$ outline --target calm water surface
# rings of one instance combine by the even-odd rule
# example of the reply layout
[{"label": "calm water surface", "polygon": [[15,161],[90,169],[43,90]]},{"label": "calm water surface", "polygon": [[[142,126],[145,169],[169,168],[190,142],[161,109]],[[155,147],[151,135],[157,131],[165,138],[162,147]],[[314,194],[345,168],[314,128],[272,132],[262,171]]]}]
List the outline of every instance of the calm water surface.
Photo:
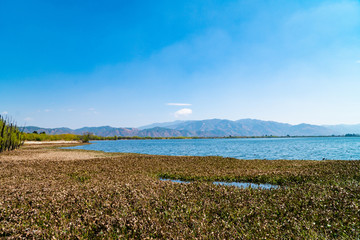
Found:
[{"label": "calm water surface", "polygon": [[360,137],[310,137],[308,138],[283,138],[229,139],[180,139],[158,140],[128,140],[106,141],[91,141],[94,144],[71,147],[73,149],[95,150],[109,152],[122,152],[161,155],[206,156],[215,156],[232,157],[240,159],[266,159],[270,160],[279,159],[287,159],[292,160],[296,159],[317,160],[327,159],[336,160],[356,160],[360,159]]}]

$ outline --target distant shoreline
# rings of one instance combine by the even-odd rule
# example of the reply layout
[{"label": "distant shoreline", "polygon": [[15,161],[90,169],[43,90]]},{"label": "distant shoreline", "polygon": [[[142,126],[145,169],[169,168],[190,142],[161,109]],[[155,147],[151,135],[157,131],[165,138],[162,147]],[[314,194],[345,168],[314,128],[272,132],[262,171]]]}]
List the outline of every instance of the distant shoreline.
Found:
[{"label": "distant shoreline", "polygon": [[[90,141],[98,141],[131,140],[173,140],[196,139],[275,139],[298,138],[328,138],[351,137],[360,137],[360,135],[354,135],[340,135],[308,136],[234,136],[212,137],[137,137],[139,136],[125,137],[118,136],[106,137],[98,136],[94,135],[90,135],[89,138]],[[33,140],[31,137],[30,140],[26,140],[25,143],[26,145],[33,144],[31,145],[38,144],[47,144],[45,143],[53,144],[57,143],[60,144],[64,143],[65,144],[82,143],[81,139],[81,135],[64,134],[56,135],[39,134],[39,136],[43,135],[45,138],[38,138],[37,140]],[[62,138],[67,139],[69,140],[63,140]],[[53,140],[51,140],[53,136]]]}]

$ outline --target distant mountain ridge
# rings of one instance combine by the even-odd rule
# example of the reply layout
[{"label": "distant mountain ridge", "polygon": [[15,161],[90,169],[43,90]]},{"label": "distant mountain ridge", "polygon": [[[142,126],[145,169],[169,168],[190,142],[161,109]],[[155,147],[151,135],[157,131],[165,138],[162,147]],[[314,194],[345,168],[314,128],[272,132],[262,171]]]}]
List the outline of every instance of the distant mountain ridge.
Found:
[{"label": "distant mountain ridge", "polygon": [[156,127],[168,128],[170,125],[170,130],[171,128],[171,126],[185,122],[186,121],[178,120],[177,121],[169,122],[159,123],[155,123],[139,127],[139,129],[143,130],[144,129],[148,129]]},{"label": "distant mountain ridge", "polygon": [[325,127],[339,133],[340,134],[360,134],[360,124],[349,125],[345,124],[341,124],[337,125],[324,125],[324,127]]},{"label": "distant mountain ridge", "polygon": [[213,137],[236,136],[288,136],[314,136],[343,135],[349,133],[360,134],[360,125],[336,125],[324,126],[305,124],[292,125],[290,124],[271,121],[265,121],[253,119],[243,119],[234,121],[223,119],[209,119],[207,120],[185,121],[179,121],[163,123],[157,123],[137,128],[117,128],[108,126],[94,127],[85,127],[77,129],[63,128],[43,128],[31,126],[25,128],[25,132],[30,133],[37,131],[38,133],[43,132],[50,134],[63,134],[68,133],[80,135],[89,132],[99,136],[109,137],[116,136],[120,136],[159,137]]},{"label": "distant mountain ridge", "polygon": [[267,135],[282,136],[290,135],[291,136],[311,136],[330,135],[337,134],[337,132],[322,126],[306,124],[293,125],[285,123],[281,123],[272,121],[265,121],[253,119],[243,119],[235,121],[220,119],[208,119],[210,120],[188,121],[172,124],[167,124],[167,128],[177,130],[188,131],[193,136],[211,137],[222,136],[263,136]]},{"label": "distant mountain ridge", "polygon": [[108,126],[94,127],[85,127],[78,129],[73,130],[68,128],[42,128],[33,126],[29,126],[24,128],[24,132],[28,133],[32,133],[35,131],[39,133],[44,132],[51,135],[60,134],[72,134],[81,135],[85,133],[91,133],[98,136],[109,137],[117,136],[130,137],[138,136],[139,137],[179,137],[184,136],[189,137],[192,135],[186,131],[181,131],[157,127],[142,130],[135,128],[116,128]]}]

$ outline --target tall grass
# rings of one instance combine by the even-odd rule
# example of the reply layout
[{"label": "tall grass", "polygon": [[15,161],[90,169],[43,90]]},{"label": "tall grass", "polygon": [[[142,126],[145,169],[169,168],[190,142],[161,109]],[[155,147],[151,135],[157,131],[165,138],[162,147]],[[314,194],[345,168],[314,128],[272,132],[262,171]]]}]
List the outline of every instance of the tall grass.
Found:
[{"label": "tall grass", "polygon": [[4,117],[0,115],[0,152],[14,150],[18,148],[24,143],[24,139],[23,132],[19,129],[14,121],[9,118]]},{"label": "tall grass", "polygon": [[[116,153],[103,153],[49,148],[39,145],[20,149],[16,156],[0,155],[0,239],[252,239],[360,239],[360,161],[243,160],[219,157],[165,156]],[[211,184],[214,180],[280,183],[285,186],[275,190],[245,189]],[[187,184],[180,184],[167,181],[160,181],[157,176],[165,174],[176,179],[188,179],[197,180]]]}]

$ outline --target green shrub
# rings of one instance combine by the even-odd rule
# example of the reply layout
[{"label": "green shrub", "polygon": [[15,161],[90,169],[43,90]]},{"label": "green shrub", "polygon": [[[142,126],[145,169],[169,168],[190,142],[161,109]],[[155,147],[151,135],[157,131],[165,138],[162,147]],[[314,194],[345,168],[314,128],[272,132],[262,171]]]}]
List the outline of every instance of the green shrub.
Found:
[{"label": "green shrub", "polygon": [[14,121],[11,120],[0,115],[0,152],[14,150],[20,147],[24,142],[24,137],[23,133],[17,126]]},{"label": "green shrub", "polygon": [[87,132],[88,133],[84,133],[81,137],[81,141],[84,143],[88,143],[90,139],[91,134]]}]

